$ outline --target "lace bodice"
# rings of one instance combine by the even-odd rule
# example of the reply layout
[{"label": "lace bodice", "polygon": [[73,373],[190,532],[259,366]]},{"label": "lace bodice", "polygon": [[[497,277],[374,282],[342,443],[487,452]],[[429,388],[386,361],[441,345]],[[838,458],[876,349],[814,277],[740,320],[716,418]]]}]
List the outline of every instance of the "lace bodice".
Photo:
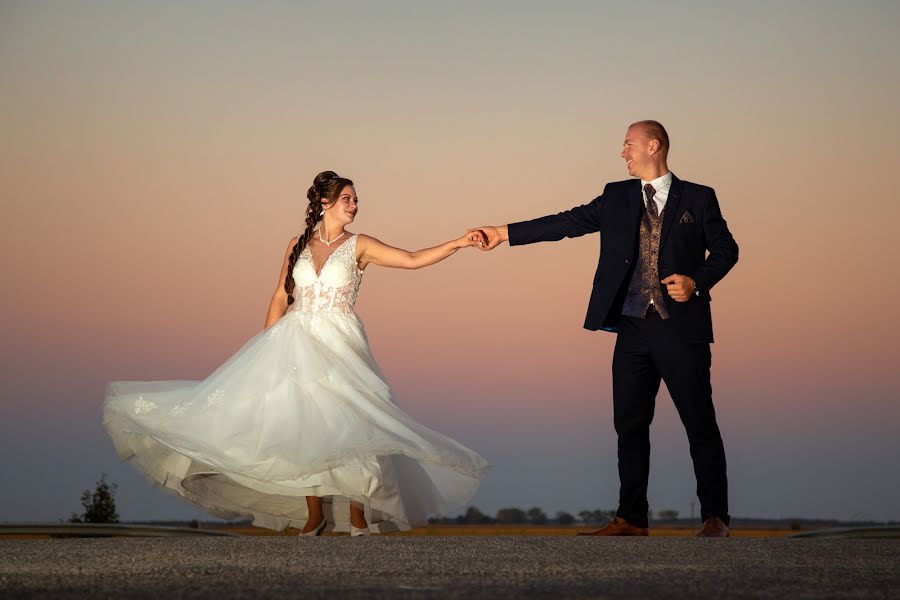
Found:
[{"label": "lace bodice", "polygon": [[350,238],[342,242],[328,257],[322,266],[318,275],[316,274],[311,252],[308,246],[299,255],[292,272],[295,285],[293,293],[294,301],[288,308],[287,312],[297,311],[304,313],[329,312],[352,312],[356,301],[363,271],[358,268],[356,257],[356,247],[357,235],[353,234]]}]

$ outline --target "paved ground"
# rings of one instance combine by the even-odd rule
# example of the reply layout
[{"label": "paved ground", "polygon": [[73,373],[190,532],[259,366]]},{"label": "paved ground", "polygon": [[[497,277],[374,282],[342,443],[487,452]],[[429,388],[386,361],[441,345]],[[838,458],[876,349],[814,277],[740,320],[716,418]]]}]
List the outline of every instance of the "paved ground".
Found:
[{"label": "paved ground", "polygon": [[45,597],[60,598],[139,597],[151,598],[288,597],[464,597],[687,598],[710,597],[747,598],[900,598],[900,540],[802,540],[798,539],[592,538],[499,536],[461,537],[334,537],[306,538],[281,537],[135,538],[0,540],[0,598]]}]

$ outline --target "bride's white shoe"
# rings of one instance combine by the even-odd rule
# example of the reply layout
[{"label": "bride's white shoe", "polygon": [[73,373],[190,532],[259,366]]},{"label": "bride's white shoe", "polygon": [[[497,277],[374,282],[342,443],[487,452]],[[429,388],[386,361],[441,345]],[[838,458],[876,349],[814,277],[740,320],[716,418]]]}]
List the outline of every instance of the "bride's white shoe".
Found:
[{"label": "bride's white shoe", "polygon": [[359,536],[366,536],[371,535],[370,531],[368,527],[362,528],[357,528],[351,524],[350,528],[352,537]]},{"label": "bride's white shoe", "polygon": [[326,524],[326,520],[323,516],[323,518],[319,525],[314,529],[308,532],[298,534],[298,536],[316,536],[320,535]]}]

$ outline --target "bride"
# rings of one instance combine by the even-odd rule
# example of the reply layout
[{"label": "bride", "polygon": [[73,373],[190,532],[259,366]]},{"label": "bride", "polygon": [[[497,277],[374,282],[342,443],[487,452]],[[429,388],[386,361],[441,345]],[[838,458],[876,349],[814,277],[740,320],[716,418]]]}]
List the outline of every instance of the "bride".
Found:
[{"label": "bride", "polygon": [[319,535],[323,530],[350,531],[353,536],[404,530],[466,503],[474,494],[489,465],[478,453],[414,420],[395,404],[384,376],[372,356],[362,322],[353,310],[364,270],[370,265],[412,269],[433,265],[463,248],[484,243],[479,231],[428,249],[411,252],[392,247],[370,236],[346,231],[359,209],[353,181],[326,170],[317,175],[307,194],[306,231],[290,240],[264,327],[203,381],[116,381],[107,383],[102,420],[120,458],[129,461],[154,483],[225,519],[250,516],[254,525],[281,531],[289,527],[301,528],[300,535]]}]

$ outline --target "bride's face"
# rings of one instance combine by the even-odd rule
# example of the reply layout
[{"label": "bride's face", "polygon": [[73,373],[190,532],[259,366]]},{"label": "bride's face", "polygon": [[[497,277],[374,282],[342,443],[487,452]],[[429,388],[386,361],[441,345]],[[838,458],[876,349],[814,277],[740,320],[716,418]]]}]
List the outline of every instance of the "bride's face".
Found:
[{"label": "bride's face", "polygon": [[325,216],[334,222],[346,225],[354,221],[358,208],[358,201],[354,187],[350,185],[346,185],[343,189],[335,202],[325,210]]}]

